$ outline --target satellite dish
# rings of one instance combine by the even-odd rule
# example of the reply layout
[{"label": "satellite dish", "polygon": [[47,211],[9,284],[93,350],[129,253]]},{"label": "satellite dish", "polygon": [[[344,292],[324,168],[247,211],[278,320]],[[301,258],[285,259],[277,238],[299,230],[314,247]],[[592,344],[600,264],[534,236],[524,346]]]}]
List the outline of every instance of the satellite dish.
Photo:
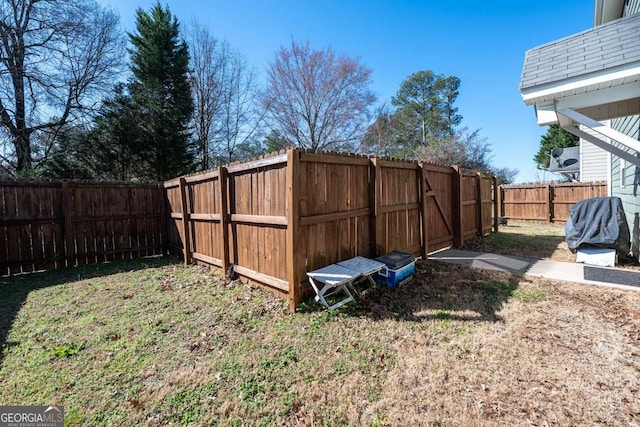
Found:
[{"label": "satellite dish", "polygon": [[563,153],[564,149],[560,147],[556,147],[551,150],[551,156],[554,158],[559,158]]},{"label": "satellite dish", "polygon": [[580,171],[580,149],[579,145],[574,147],[559,147],[553,148],[550,152],[550,160],[548,170],[555,173],[576,173]]}]

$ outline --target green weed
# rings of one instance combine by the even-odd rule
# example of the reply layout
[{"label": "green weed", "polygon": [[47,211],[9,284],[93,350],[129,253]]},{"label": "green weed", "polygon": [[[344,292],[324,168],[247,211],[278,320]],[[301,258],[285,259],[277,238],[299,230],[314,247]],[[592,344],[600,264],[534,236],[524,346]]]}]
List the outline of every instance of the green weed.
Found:
[{"label": "green weed", "polygon": [[523,303],[532,303],[537,302],[544,301],[547,297],[545,292],[541,290],[536,288],[530,289],[524,289],[520,288],[515,291],[513,295],[514,299]]},{"label": "green weed", "polygon": [[50,351],[54,356],[58,358],[69,357],[74,356],[85,347],[85,343],[80,344],[72,343],[65,343],[59,346],[53,347]]}]

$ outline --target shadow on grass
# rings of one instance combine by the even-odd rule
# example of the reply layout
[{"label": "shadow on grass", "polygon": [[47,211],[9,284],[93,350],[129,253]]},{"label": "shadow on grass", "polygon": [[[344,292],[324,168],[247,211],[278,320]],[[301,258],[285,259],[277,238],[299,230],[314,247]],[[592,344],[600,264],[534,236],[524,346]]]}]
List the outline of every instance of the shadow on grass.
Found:
[{"label": "shadow on grass", "polygon": [[[527,224],[522,224],[514,223],[507,226],[501,226],[498,233],[493,233],[487,236],[479,237],[466,241],[462,249],[474,251],[543,259],[551,257],[554,253],[565,241],[564,235],[557,235],[552,232],[546,232],[542,230],[534,234],[531,233],[531,226]],[[518,231],[522,228],[522,232]]]},{"label": "shadow on grass", "polygon": [[60,269],[53,271],[46,271],[13,276],[0,277],[0,364],[4,357],[5,349],[19,344],[14,342],[7,342],[7,338],[15,318],[21,308],[26,304],[29,293],[41,289],[81,280],[106,276],[123,272],[140,270],[167,265],[176,262],[176,258],[159,256],[129,260],[121,260],[98,264],[92,264]]},{"label": "shadow on grass", "polygon": [[[379,285],[357,298],[358,304],[348,304],[339,309],[348,315],[369,317],[374,320],[392,319],[419,322],[432,320],[483,321],[497,322],[502,320],[498,313],[517,289],[520,277],[509,273],[479,270],[459,265],[439,263],[427,260],[416,262],[416,272],[410,281],[394,290]],[[302,311],[326,310],[319,304],[315,304],[311,298],[302,308]]]}]

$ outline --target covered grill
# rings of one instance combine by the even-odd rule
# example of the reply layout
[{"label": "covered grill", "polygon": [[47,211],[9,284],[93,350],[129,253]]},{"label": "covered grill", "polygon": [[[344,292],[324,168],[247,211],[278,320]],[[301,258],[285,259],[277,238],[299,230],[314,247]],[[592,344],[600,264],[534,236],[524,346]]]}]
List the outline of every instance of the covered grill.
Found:
[{"label": "covered grill", "polygon": [[565,236],[569,249],[575,253],[578,249],[595,248],[615,249],[619,256],[626,257],[630,249],[630,234],[621,199],[617,197],[596,197],[578,202],[570,209],[569,216],[565,225]]}]

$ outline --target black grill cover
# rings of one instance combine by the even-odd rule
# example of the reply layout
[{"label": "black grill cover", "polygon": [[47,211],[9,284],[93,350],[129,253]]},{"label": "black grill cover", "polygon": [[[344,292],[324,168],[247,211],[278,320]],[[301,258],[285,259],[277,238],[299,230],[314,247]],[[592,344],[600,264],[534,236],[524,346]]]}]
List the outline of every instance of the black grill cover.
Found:
[{"label": "black grill cover", "polygon": [[630,251],[630,234],[621,199],[617,197],[598,197],[581,201],[572,206],[569,213],[569,217],[565,225],[565,236],[569,249],[573,252],[586,247],[616,249],[619,255],[625,257]]}]

